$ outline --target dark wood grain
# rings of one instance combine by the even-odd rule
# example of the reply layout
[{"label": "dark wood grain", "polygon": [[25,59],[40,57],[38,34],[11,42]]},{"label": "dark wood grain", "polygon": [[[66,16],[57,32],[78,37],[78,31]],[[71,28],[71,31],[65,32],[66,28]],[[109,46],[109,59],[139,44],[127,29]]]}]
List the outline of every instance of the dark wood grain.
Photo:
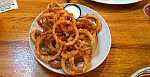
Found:
[{"label": "dark wood grain", "polygon": [[[85,5],[94,9],[97,11],[104,17],[108,24],[112,35],[112,46],[109,54],[107,58],[103,64],[94,70],[86,74],[80,76],[83,77],[128,77],[137,70],[144,67],[150,66],[150,19],[145,16],[143,12],[143,6],[149,1],[147,0],[139,3],[127,5],[108,5],[91,2],[83,0],[71,0],[71,2],[78,3]],[[63,0],[18,0],[19,9],[10,11],[4,13],[0,13],[0,77],[54,77],[64,77],[64,75],[60,75],[48,70],[36,62],[28,45],[28,40],[29,34],[28,34],[31,24],[34,19],[40,12],[46,8],[47,4],[48,4],[52,2],[57,2],[61,3],[66,2]]]}]

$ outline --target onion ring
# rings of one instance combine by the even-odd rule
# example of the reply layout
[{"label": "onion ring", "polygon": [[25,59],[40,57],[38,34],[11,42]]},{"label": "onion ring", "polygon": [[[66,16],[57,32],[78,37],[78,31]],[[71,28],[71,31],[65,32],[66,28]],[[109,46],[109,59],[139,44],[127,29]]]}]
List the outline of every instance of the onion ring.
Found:
[{"label": "onion ring", "polygon": [[39,26],[45,30],[46,31],[50,29],[52,30],[52,28],[54,24],[56,21],[57,19],[58,21],[58,15],[54,13],[50,12],[52,13],[44,13],[39,17],[37,21]]},{"label": "onion ring", "polygon": [[[86,45],[86,47],[89,46],[92,51],[92,52],[89,52],[89,54],[93,53],[93,49],[95,48],[93,48],[94,44],[94,39],[90,32],[88,30],[84,29],[79,29],[79,39],[80,45],[83,45],[81,47],[83,48],[78,48],[85,51],[89,50],[89,48],[85,48]],[[83,35],[87,37],[82,37],[81,36],[82,34],[85,34]]]},{"label": "onion ring", "polygon": [[46,31],[50,29],[52,29],[53,24],[58,20],[60,20],[58,19],[62,16],[61,15],[65,14],[66,10],[65,12],[64,8],[60,7],[60,5],[55,3],[51,4],[47,7],[49,8],[45,10],[40,16],[37,21],[38,25]]},{"label": "onion ring", "polygon": [[92,35],[96,33],[96,29],[93,22],[92,23],[89,19],[83,18],[79,18],[77,24],[77,28],[80,29],[85,29],[89,31],[90,31],[90,32]]},{"label": "onion ring", "polygon": [[[68,75],[76,75],[76,73],[75,70],[72,69],[72,67],[67,67],[67,64],[69,64],[68,59],[63,58],[61,59],[61,66],[64,72],[67,73]],[[68,62],[68,63],[67,63]]]},{"label": "onion ring", "polygon": [[60,56],[58,57],[54,60],[48,62],[48,64],[52,67],[56,69],[61,69],[61,57]]},{"label": "onion ring", "polygon": [[[75,56],[70,58],[69,57],[69,62],[70,62],[72,67],[73,67],[74,70],[76,70],[76,72],[81,73],[83,73],[87,71],[87,69],[89,69],[91,65],[91,52],[93,52],[92,49],[93,49],[92,45],[93,47],[93,40],[94,40],[90,32],[85,29],[79,29],[79,35],[78,46],[75,46],[75,49],[76,47],[79,51],[80,52],[76,55],[80,56],[80,58],[84,58],[83,59],[82,63],[83,61],[83,67],[79,67],[75,65],[75,59],[77,59],[79,58]],[[84,40],[86,40],[85,37],[82,37],[82,34],[84,34],[89,37],[86,38],[89,38],[90,41],[90,46],[88,45],[89,43],[85,43],[88,42]],[[89,46],[90,48],[87,47]],[[86,45],[86,49],[85,47]],[[81,37],[83,38],[80,38]]]},{"label": "onion ring", "polygon": [[[91,60],[92,44],[93,46],[93,38],[90,32],[84,29],[79,29],[79,39],[78,40],[74,45],[66,46],[64,46],[62,50],[63,50],[61,54],[62,58],[64,58],[63,61],[64,59],[63,63],[64,63],[62,66],[63,66],[63,71],[64,69],[65,73],[70,74],[78,74],[86,72],[88,68],[89,69],[91,65],[91,63],[90,65]],[[83,61],[83,67],[81,67],[81,68],[75,65],[75,60],[79,58],[83,58],[82,63]],[[69,62],[73,71],[72,72],[68,72],[67,69],[67,67],[65,67],[65,62],[64,64],[65,60],[69,59]],[[88,40],[90,40],[90,46],[91,48],[82,48],[88,45],[88,43],[85,43],[88,41],[84,41],[87,40],[88,37]],[[82,34],[86,35],[87,37],[86,39],[84,38],[86,37],[80,38],[81,37],[82,37]],[[91,49],[90,51],[89,49],[90,49]],[[79,56],[81,57],[78,57]]]},{"label": "onion ring", "polygon": [[[72,23],[69,21],[59,21],[58,23],[57,21],[53,27],[53,32],[55,40],[64,45],[73,45],[77,40],[79,36],[79,32],[78,32],[77,28],[74,23]],[[57,30],[55,29],[59,27],[59,25],[64,26],[65,26],[64,29],[63,28],[61,32],[58,32],[62,34],[63,32],[65,34],[64,38],[66,38],[71,35],[69,33],[72,31],[75,33],[74,39],[70,41],[64,41],[59,38],[56,32]],[[74,29],[72,29],[72,28],[73,28]],[[65,31],[66,31],[66,32],[65,33]],[[75,31],[76,32],[74,32],[74,31]]]},{"label": "onion ring", "polygon": [[81,18],[85,18],[90,20],[90,21],[95,23],[96,25],[96,32],[99,32],[101,29],[101,23],[98,18],[98,17],[93,16],[89,15],[84,16]]},{"label": "onion ring", "polygon": [[74,23],[76,22],[75,18],[74,18],[72,13],[68,13],[67,10],[60,18],[60,20],[66,20],[71,22]]},{"label": "onion ring", "polygon": [[[45,39],[55,39],[53,38],[52,33],[51,31],[47,31],[46,33],[41,34],[41,37],[38,37],[35,45],[36,47],[35,48],[36,48],[36,53],[41,58],[44,59],[44,61],[46,61],[48,63],[49,61],[51,61],[57,58],[60,54],[61,53],[61,46],[60,46],[60,49],[57,51],[57,54],[54,55],[50,57],[49,57],[49,53],[48,52],[52,52],[48,50],[48,51],[45,52],[45,51],[42,50],[40,47],[40,45]],[[41,55],[42,55],[42,56]],[[40,56],[41,56],[41,57]]]},{"label": "onion ring", "polygon": [[83,57],[83,66],[81,67],[76,66],[75,63],[75,59],[79,59],[78,58],[72,57],[68,60],[70,61],[72,67],[78,74],[83,73],[84,73],[90,68],[91,64],[91,59],[90,55],[84,54],[80,57]]}]

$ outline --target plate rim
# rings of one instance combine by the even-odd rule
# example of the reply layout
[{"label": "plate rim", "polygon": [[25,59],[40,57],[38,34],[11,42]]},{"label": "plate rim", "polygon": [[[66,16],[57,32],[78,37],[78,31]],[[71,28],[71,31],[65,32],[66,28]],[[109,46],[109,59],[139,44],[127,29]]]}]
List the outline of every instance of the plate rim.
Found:
[{"label": "plate rim", "polygon": [[[97,17],[101,17],[102,21],[106,23],[105,24],[108,30],[109,38],[109,44],[108,48],[106,52],[107,52],[103,59],[100,61],[102,62],[100,62],[94,67],[93,68],[91,67],[87,72],[79,74],[78,75],[84,74],[94,70],[95,69],[103,63],[106,59],[110,51],[111,47],[112,40],[111,35],[111,33],[108,25],[104,18],[96,11],[95,10],[84,5],[79,4],[75,3],[65,3],[65,5],[70,4],[74,4],[85,7],[89,9],[91,9],[95,12],[98,13],[99,16]],[[47,64],[38,58],[37,57],[35,54],[35,52],[33,48],[32,47],[30,41],[31,43],[31,36],[30,38],[31,29],[35,23],[33,22],[36,22],[37,18],[44,12],[44,10],[36,16],[33,21],[30,27],[29,32],[29,48],[30,48],[33,55],[35,59],[40,65],[44,66],[44,68],[45,68],[56,73],[62,74],[63,75],[67,75],[63,72],[58,72],[58,70],[51,69],[51,68],[52,67],[48,66],[48,64]]]},{"label": "plate rim", "polygon": [[103,1],[95,0],[90,0],[98,3],[108,4],[117,5],[122,5],[135,3],[143,1],[144,0],[136,0],[131,2],[123,3],[115,3],[107,1]]}]

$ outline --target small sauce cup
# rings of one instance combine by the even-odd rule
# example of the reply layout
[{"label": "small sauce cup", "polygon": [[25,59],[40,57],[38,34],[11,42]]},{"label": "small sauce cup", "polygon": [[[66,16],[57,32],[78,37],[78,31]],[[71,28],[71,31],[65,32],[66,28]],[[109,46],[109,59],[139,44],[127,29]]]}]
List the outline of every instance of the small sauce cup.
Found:
[{"label": "small sauce cup", "polygon": [[131,75],[130,77],[150,77],[150,67],[148,67],[140,69]]},{"label": "small sauce cup", "polygon": [[145,15],[150,18],[150,3],[146,4],[148,5],[145,5],[143,10]]},{"label": "small sauce cup", "polygon": [[139,77],[150,77],[150,74],[142,74],[144,75],[140,75]]}]

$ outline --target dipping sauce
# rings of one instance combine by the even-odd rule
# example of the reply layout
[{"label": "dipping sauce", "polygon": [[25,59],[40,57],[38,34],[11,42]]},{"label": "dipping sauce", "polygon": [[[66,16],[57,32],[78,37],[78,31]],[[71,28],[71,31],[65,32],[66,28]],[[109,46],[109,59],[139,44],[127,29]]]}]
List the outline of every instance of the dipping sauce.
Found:
[{"label": "dipping sauce", "polygon": [[139,77],[150,77],[150,74],[142,74],[144,75],[140,75]]},{"label": "dipping sauce", "polygon": [[75,19],[79,18],[81,14],[81,12],[80,8],[76,5],[68,4],[70,5],[65,6],[65,10],[66,10],[70,13],[72,13]]},{"label": "dipping sauce", "polygon": [[150,4],[146,4],[148,5],[145,5],[144,9],[144,13],[148,16],[150,17]]}]

